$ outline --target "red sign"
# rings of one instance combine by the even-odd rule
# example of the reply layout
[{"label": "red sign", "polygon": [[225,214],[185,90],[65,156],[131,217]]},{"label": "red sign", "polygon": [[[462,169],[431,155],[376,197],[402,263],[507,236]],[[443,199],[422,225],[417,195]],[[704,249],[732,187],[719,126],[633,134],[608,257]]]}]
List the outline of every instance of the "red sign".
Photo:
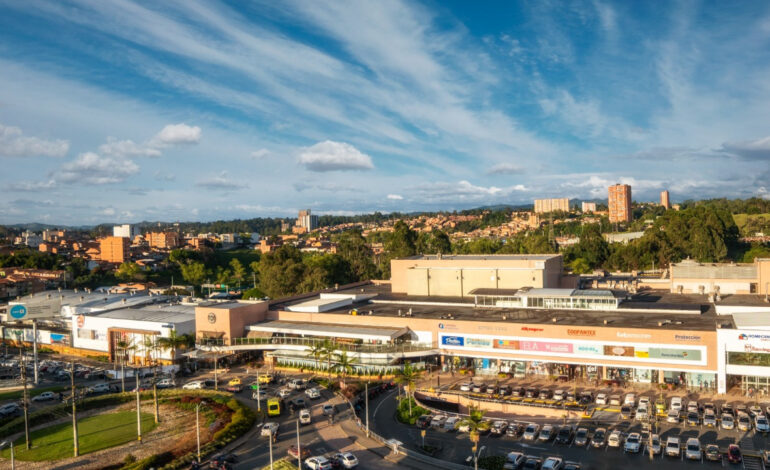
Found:
[{"label": "red sign", "polygon": [[84,325],[85,319],[84,315],[79,315],[77,318],[77,324],[78,328],[82,328]]}]

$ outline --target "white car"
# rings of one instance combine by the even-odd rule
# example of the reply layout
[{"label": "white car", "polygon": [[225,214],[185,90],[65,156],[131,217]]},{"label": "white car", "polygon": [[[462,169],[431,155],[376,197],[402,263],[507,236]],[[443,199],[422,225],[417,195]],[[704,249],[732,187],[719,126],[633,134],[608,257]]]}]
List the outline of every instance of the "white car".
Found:
[{"label": "white car", "polygon": [[310,411],[306,409],[301,409],[299,415],[299,422],[302,424],[310,424],[311,422],[311,416]]},{"label": "white car", "polygon": [[701,460],[702,454],[701,445],[699,439],[693,437],[687,440],[685,446],[685,457],[690,460]]},{"label": "white car", "polygon": [[522,437],[524,440],[528,440],[530,441],[535,440],[539,432],[540,426],[537,424],[531,423],[526,427]]},{"label": "white car", "polygon": [[525,458],[524,454],[520,452],[511,452],[506,456],[506,460],[503,466],[503,470],[515,470],[520,468],[524,465]]},{"label": "white car", "polygon": [[88,389],[89,393],[106,393],[110,392],[110,388],[108,384],[97,384],[93,386]]},{"label": "white car", "polygon": [[629,434],[625,441],[624,448],[624,452],[637,453],[641,450],[641,436],[638,432],[634,432]]},{"label": "white car", "polygon": [[323,456],[318,456],[316,457],[311,457],[305,460],[305,465],[311,470],[331,470],[332,466],[331,462]]},{"label": "white car", "polygon": [[751,429],[751,420],[748,415],[749,414],[743,413],[739,413],[737,421],[739,431],[750,431]]},{"label": "white car", "polygon": [[183,386],[182,388],[187,390],[196,389],[203,389],[205,384],[201,381],[194,381],[188,383],[184,385]]},{"label": "white car", "polygon": [[651,437],[652,444],[648,446],[648,451],[651,451],[653,455],[657,455],[661,453],[661,445],[660,436],[657,434],[653,434]]},{"label": "white car", "polygon": [[770,432],[770,423],[765,415],[760,414],[755,417],[755,428],[757,432],[765,433]]},{"label": "white car", "polygon": [[697,402],[693,400],[687,403],[687,412],[699,412],[699,407]]},{"label": "white car", "polygon": [[307,382],[303,379],[293,379],[288,383],[288,387],[295,390],[302,390],[306,388],[307,386]]},{"label": "white car", "polygon": [[672,397],[670,401],[670,404],[669,409],[679,411],[682,409],[682,398],[680,397]]},{"label": "white car", "polygon": [[541,470],[562,470],[564,465],[563,460],[558,457],[548,457],[543,463]]},{"label": "white car", "polygon": [[667,456],[672,457],[680,457],[680,442],[678,437],[670,436],[667,440],[666,445],[665,452]]},{"label": "white car", "polygon": [[623,404],[626,405],[635,406],[636,402],[636,395],[633,393],[627,393],[625,397]]},{"label": "white car", "polygon": [[57,395],[53,393],[55,392],[47,391],[36,396],[32,397],[32,401],[42,401],[53,400],[56,396]]},{"label": "white car", "polygon": [[468,422],[464,422],[456,426],[456,429],[458,433],[470,432],[470,425]]},{"label": "white car", "polygon": [[643,406],[640,404],[636,411],[635,416],[636,419],[642,421],[646,420],[648,417],[648,410],[647,406]]},{"label": "white car", "polygon": [[553,400],[558,401],[564,400],[565,392],[565,391],[560,389],[555,391],[554,392],[552,398]]},{"label": "white car", "polygon": [[446,431],[454,431],[456,427],[458,422],[460,422],[460,418],[457,416],[453,416],[448,418],[447,418],[444,424],[443,429]]},{"label": "white car", "polygon": [[321,394],[319,389],[315,387],[307,389],[305,393],[308,398],[313,399],[319,399],[321,398]]},{"label": "white car", "polygon": [[553,426],[549,424],[545,424],[542,428],[539,434],[537,440],[543,442],[547,442],[553,439],[554,435],[555,435]]},{"label": "white car", "polygon": [[622,434],[620,430],[614,429],[609,436],[607,443],[608,447],[620,447],[622,443]]},{"label": "white car", "polygon": [[644,406],[645,408],[649,408],[650,403],[650,398],[646,396],[640,396],[639,399],[638,406],[640,407]]},{"label": "white car", "polygon": [[472,388],[473,384],[471,382],[467,382],[460,385],[459,390],[465,392],[470,392]]},{"label": "white car", "polygon": [[708,410],[704,413],[703,418],[703,424],[708,427],[716,427],[717,425],[717,420],[716,416],[714,412],[710,410]]},{"label": "white car", "polygon": [[292,391],[291,390],[286,388],[281,388],[277,393],[280,398],[286,398],[291,395]]},{"label": "white car", "polygon": [[600,393],[596,395],[595,404],[600,405],[606,405],[608,399],[607,394],[603,393]]},{"label": "white car", "polygon": [[672,409],[667,413],[667,416],[666,421],[669,423],[679,423],[680,417],[680,413],[678,410]]},{"label": "white car", "polygon": [[263,425],[261,432],[261,436],[272,436],[277,433],[279,426],[279,424],[275,422],[268,422]]},{"label": "white car", "polygon": [[172,379],[168,378],[165,378],[160,380],[156,383],[156,387],[160,389],[171,388],[175,387],[175,383]]},{"label": "white car", "polygon": [[726,430],[730,430],[734,429],[735,425],[733,416],[729,414],[725,413],[723,413],[721,417],[721,428]]},{"label": "white car", "polygon": [[359,462],[356,456],[349,452],[335,453],[335,457],[341,465],[345,468],[350,469],[354,468],[358,466]]}]

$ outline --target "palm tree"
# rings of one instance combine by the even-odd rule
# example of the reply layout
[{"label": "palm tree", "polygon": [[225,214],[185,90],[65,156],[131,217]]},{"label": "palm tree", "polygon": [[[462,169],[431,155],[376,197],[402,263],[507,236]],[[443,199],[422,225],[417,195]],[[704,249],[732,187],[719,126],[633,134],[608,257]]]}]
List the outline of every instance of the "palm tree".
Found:
[{"label": "palm tree", "polygon": [[117,341],[116,348],[121,352],[120,356],[121,374],[121,391],[125,393],[125,369],[126,353],[129,351],[135,351],[137,347],[134,343],[133,335],[128,341],[124,337]]},{"label": "palm tree", "polygon": [[459,427],[464,426],[468,426],[469,430],[469,437],[474,446],[474,454],[475,452],[475,448],[479,441],[479,432],[489,428],[489,421],[484,420],[485,410],[470,405],[469,410],[469,416],[458,422],[456,426]]},{"label": "palm tree", "polygon": [[175,369],[173,366],[175,362],[176,349],[185,348],[189,345],[189,337],[186,335],[178,335],[175,330],[171,329],[168,337],[160,337],[156,340],[158,347],[162,350],[166,350],[170,351],[172,366],[172,380],[175,380]]},{"label": "palm tree", "polygon": [[409,361],[406,361],[402,369],[396,371],[395,378],[396,383],[404,385],[407,390],[407,397],[409,408],[409,416],[412,417],[412,408],[411,404],[413,399],[413,389],[415,384],[422,374],[423,371],[413,367]]},{"label": "palm tree", "polygon": [[353,371],[353,361],[348,356],[347,352],[343,352],[335,355],[335,362],[334,369],[342,376],[342,380],[343,386],[345,383],[345,376]]},{"label": "palm tree", "polygon": [[332,370],[331,363],[334,356],[335,347],[333,342],[329,339],[325,339],[322,343],[322,350],[321,357],[325,358],[327,362],[327,368],[329,376],[329,380],[331,383],[331,376]]},{"label": "palm tree", "polygon": [[309,356],[315,360],[316,369],[320,368],[320,359],[324,354],[324,346],[322,342],[316,341],[307,351]]}]

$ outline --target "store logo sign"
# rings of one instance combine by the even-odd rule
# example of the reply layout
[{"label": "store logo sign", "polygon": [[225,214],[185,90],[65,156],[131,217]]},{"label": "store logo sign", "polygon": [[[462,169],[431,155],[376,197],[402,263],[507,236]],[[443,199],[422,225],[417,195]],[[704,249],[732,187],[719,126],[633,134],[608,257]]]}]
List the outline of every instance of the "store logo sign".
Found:
[{"label": "store logo sign", "polygon": [[521,329],[522,331],[533,332],[540,332],[544,331],[543,328],[542,328],[523,327]]},{"label": "store logo sign", "polygon": [[651,334],[636,333],[618,332],[617,333],[617,337],[620,338],[642,339],[648,339],[653,338]]},{"label": "store logo sign", "polygon": [[442,336],[442,344],[449,346],[456,346],[463,347],[465,344],[465,338],[461,336]]},{"label": "store logo sign", "polygon": [[746,340],[748,339],[748,335],[744,334],[739,334],[738,339],[741,340]]},{"label": "store logo sign", "polygon": [[23,305],[13,305],[10,309],[10,316],[15,319],[21,319],[25,317],[27,313],[27,308]]},{"label": "store logo sign", "polygon": [[701,336],[693,335],[675,335],[675,340],[680,341],[699,341],[701,340]]},{"label": "store logo sign", "polygon": [[567,334],[571,336],[593,336],[597,335],[595,330],[587,329],[567,329]]}]

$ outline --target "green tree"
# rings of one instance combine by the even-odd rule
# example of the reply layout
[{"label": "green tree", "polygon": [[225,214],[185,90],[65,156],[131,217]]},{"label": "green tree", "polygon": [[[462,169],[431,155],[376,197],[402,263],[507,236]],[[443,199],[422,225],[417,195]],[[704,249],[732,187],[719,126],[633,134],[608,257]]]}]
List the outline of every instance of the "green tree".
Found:
[{"label": "green tree", "polygon": [[[178,335],[175,329],[171,329],[168,336],[164,336],[158,337],[156,341],[157,347],[161,350],[166,350],[170,352],[172,366],[174,366],[176,361],[176,352],[180,349],[185,349],[191,346],[191,338],[187,335]],[[172,369],[172,381],[175,377],[175,366]],[[194,341],[193,337],[192,341]]]},{"label": "green tree", "polygon": [[591,272],[592,270],[587,261],[583,258],[577,258],[570,263],[571,270],[575,274],[586,274]]},{"label": "green tree", "polygon": [[184,264],[180,266],[181,273],[185,281],[195,286],[200,286],[203,282],[207,275],[207,271],[204,264],[200,262],[189,262],[191,263]]},{"label": "green tree", "polygon": [[469,437],[474,446],[478,444],[480,432],[489,429],[489,421],[485,420],[484,419],[485,410],[470,405],[469,410],[469,416],[461,420],[457,423],[457,427],[466,426],[469,428]]},{"label": "green tree", "polygon": [[417,235],[403,220],[398,220],[394,225],[394,231],[387,236],[384,243],[385,254],[381,259],[380,266],[380,270],[385,278],[390,277],[390,261],[393,259],[409,257],[417,254]]},{"label": "green tree", "polygon": [[347,262],[353,278],[357,281],[374,279],[377,275],[377,268],[373,260],[373,254],[369,245],[361,234],[360,230],[355,229],[346,232],[341,235],[338,241],[338,248],[337,253]]},{"label": "green tree", "polygon": [[232,275],[231,274],[232,280],[240,286],[243,281],[245,280],[247,273],[245,268],[242,264],[237,258],[233,258],[229,264],[231,269]]},{"label": "green tree", "polygon": [[316,341],[307,351],[309,357],[311,357],[314,359],[316,366],[317,371],[320,367],[320,359],[324,356],[325,352],[325,347],[324,342]]},{"label": "green tree", "polygon": [[346,351],[344,351],[335,355],[335,363],[333,367],[336,372],[341,376],[341,381],[344,386],[346,376],[353,372],[353,361],[348,355]]},{"label": "green tree", "polygon": [[252,289],[245,290],[242,294],[242,299],[261,299],[267,296],[265,294],[261,289],[257,288],[250,288]]},{"label": "green tree", "polygon": [[452,253],[452,245],[449,237],[444,231],[440,230],[433,230],[431,233],[431,237],[428,244],[429,249],[428,253],[435,254],[441,253],[444,254],[448,254]]},{"label": "green tree", "polygon": [[265,254],[259,261],[259,266],[260,280],[259,287],[272,298],[279,298],[295,294],[299,292],[306,273],[306,268],[303,263],[301,254],[297,248],[291,245],[283,245],[273,252]]},{"label": "green tree", "polygon": [[136,280],[141,278],[141,273],[142,269],[137,263],[131,262],[123,262],[115,272],[115,277],[121,280],[126,281]]}]

